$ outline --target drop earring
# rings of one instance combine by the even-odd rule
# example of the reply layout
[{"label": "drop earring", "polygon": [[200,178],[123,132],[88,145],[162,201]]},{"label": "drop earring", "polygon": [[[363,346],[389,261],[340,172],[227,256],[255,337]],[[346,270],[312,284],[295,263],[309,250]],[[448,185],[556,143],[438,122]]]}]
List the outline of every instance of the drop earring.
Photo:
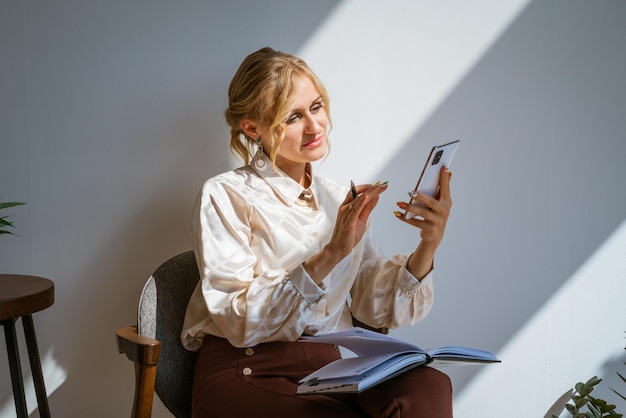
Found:
[{"label": "drop earring", "polygon": [[257,145],[257,149],[255,157],[255,166],[259,169],[261,169],[265,167],[266,163],[263,157],[264,155],[263,147],[261,138],[259,136],[259,138],[255,140],[255,141]]}]

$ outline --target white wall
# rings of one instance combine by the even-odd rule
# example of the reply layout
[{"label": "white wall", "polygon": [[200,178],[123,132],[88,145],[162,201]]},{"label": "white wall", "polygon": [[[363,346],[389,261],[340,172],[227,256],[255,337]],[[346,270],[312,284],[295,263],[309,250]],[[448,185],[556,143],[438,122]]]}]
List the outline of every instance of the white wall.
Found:
[{"label": "white wall", "polygon": [[[456,416],[491,416],[506,405],[520,405],[520,409],[503,415],[514,417],[540,416],[569,384],[597,373],[612,376],[620,364],[610,353],[623,357],[624,260],[619,251],[603,252],[605,240],[618,249],[624,242],[607,241],[625,220],[626,88],[622,75],[626,73],[626,4],[622,1],[509,1],[496,7],[482,0],[451,2],[298,2],[181,2],[70,1],[43,2],[4,0],[0,10],[0,200],[22,200],[29,204],[12,210],[19,237],[0,236],[0,271],[47,276],[56,282],[56,305],[34,317],[42,353],[53,358],[60,376],[49,381],[51,409],[56,417],[125,417],[132,401],[133,367],[115,351],[114,329],[132,323],[141,286],[153,269],[167,257],[190,247],[189,216],[195,195],[203,179],[234,166],[227,149],[227,133],[222,119],[227,83],[244,55],[264,45],[303,55],[325,80],[333,100],[333,152],[317,171],[343,181],[389,180],[391,185],[374,216],[381,243],[388,252],[411,250],[417,235],[393,218],[394,201],[405,199],[429,146],[455,138],[463,140],[453,167],[454,211],[437,262],[437,303],[431,315],[417,327],[394,332],[423,346],[455,342],[498,351],[505,362],[476,377],[477,369],[449,370],[458,397]],[[552,306],[574,287],[568,310],[584,307],[592,318],[582,326]],[[13,408],[6,361],[0,361],[0,416]],[[594,277],[593,259],[615,265],[607,284]],[[593,352],[595,346],[611,347],[593,364],[579,364],[580,351]],[[531,365],[521,353],[531,350],[548,353]],[[594,333],[597,323],[606,324],[604,337]],[[168,416],[157,402],[155,416]],[[523,389],[505,384],[519,379]],[[532,376],[521,376],[524,369],[534,369]]]}]

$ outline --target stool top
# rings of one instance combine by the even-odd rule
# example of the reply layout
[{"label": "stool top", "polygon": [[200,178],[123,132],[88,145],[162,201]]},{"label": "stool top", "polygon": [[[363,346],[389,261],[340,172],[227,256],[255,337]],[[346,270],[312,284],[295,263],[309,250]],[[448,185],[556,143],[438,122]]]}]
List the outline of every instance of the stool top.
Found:
[{"label": "stool top", "polygon": [[54,284],[51,280],[41,277],[24,275],[8,274],[0,274],[0,320],[16,318],[34,313],[50,307],[54,302]]}]

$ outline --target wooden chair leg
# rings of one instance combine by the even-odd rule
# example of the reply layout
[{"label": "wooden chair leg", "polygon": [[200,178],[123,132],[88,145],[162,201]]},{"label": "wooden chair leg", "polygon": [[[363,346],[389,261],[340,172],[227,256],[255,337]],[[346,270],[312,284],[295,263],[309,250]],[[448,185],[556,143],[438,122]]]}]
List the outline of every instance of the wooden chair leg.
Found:
[{"label": "wooden chair leg", "polygon": [[132,326],[118,329],[116,333],[118,348],[119,352],[125,354],[129,360],[133,361],[135,368],[135,392],[132,411],[131,418],[151,418],[157,367],[160,355],[160,341],[137,334],[136,327]]},{"label": "wooden chair leg", "polygon": [[143,382],[155,382],[157,369],[156,365],[149,365],[135,364],[135,383],[136,387],[133,405],[133,412],[130,418],[151,418],[154,395],[154,384],[150,385],[143,384]]}]

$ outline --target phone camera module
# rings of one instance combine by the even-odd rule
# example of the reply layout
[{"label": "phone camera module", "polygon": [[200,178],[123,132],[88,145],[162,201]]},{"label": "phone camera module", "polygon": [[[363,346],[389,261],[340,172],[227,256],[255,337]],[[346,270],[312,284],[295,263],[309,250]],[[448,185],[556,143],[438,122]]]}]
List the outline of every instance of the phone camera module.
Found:
[{"label": "phone camera module", "polygon": [[436,165],[440,160],[442,156],[443,152],[443,150],[439,150],[435,155],[434,157],[431,165]]}]

